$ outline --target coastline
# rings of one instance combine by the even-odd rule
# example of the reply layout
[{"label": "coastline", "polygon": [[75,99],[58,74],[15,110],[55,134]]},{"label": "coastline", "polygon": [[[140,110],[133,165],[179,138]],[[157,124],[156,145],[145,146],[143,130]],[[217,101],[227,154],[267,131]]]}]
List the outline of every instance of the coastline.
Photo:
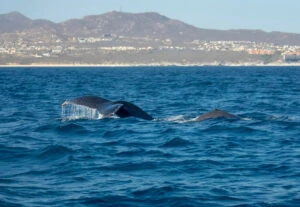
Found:
[{"label": "coastline", "polygon": [[57,67],[67,68],[74,67],[127,67],[168,67],[172,66],[183,67],[207,67],[211,66],[226,67],[275,67],[295,67],[300,66],[300,62],[296,62],[298,63],[281,63],[259,64],[251,63],[229,64],[213,63],[197,64],[190,64],[168,63],[162,63],[140,64],[25,64],[18,64],[0,65],[0,68],[25,68],[32,67],[36,68]]}]

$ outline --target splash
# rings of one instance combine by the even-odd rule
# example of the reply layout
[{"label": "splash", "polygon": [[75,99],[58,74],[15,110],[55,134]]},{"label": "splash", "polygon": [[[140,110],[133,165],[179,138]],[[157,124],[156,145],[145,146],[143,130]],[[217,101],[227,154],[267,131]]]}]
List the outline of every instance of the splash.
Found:
[{"label": "splash", "polygon": [[177,123],[185,123],[192,122],[196,120],[196,118],[192,118],[185,115],[178,115],[176,116],[172,116],[162,119],[163,121]]},{"label": "splash", "polygon": [[67,121],[67,120],[86,119],[94,120],[95,119],[99,119],[103,118],[102,114],[96,109],[90,108],[85,106],[79,105],[65,101],[62,105],[62,120]]}]

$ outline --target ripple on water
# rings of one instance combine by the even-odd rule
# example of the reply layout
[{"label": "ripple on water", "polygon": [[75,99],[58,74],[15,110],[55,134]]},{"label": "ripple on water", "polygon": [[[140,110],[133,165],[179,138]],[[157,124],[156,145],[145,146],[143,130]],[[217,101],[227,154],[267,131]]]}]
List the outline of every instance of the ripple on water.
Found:
[{"label": "ripple on water", "polygon": [[37,158],[43,160],[57,160],[65,157],[68,156],[72,155],[73,151],[73,150],[67,147],[59,145],[51,145],[39,150],[38,149],[38,153]]},{"label": "ripple on water", "polygon": [[161,147],[167,147],[165,148],[174,147],[187,147],[189,145],[193,145],[193,142],[177,137],[172,139],[171,139],[164,143]]},{"label": "ripple on water", "polygon": [[[142,207],[157,206],[278,206],[297,206],[299,202],[299,154],[300,118],[299,111],[300,68],[272,67],[183,67],[114,68],[88,68],[0,69],[0,85],[3,89],[0,94],[0,206],[138,206]],[[157,119],[150,122],[132,117],[92,120],[83,119],[63,120],[61,105],[65,100],[84,95],[96,95],[113,100],[123,100],[133,102]],[[220,108],[243,118],[239,120],[215,119],[198,122],[192,119],[215,108]]]},{"label": "ripple on water", "polygon": [[56,129],[58,133],[69,134],[88,134],[89,132],[86,128],[80,125],[74,123],[70,123],[68,124],[67,124],[56,127]]},{"label": "ripple on water", "polygon": [[149,161],[143,161],[145,162],[140,161],[138,162],[134,162],[116,163],[111,165],[105,166],[104,165],[103,169],[111,171],[123,172],[134,171],[143,171],[148,170],[152,171],[158,168],[160,163],[159,162]]}]

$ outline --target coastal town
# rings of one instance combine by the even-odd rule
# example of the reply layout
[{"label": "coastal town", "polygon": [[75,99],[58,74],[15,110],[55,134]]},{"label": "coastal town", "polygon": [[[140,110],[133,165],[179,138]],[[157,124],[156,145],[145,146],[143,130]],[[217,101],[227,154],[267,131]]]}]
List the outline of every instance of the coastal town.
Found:
[{"label": "coastal town", "polygon": [[[20,38],[15,41],[0,41],[0,47],[1,65],[20,64],[49,63],[60,64],[58,63],[71,64],[114,64],[114,57],[120,60],[118,64],[142,64],[144,61],[141,56],[156,56],[153,54],[163,55],[162,59],[157,57],[145,63],[196,64],[222,64],[247,63],[251,64],[286,63],[298,63],[300,60],[300,46],[294,45],[277,45],[270,43],[259,43],[248,41],[203,41],[197,40],[182,43],[174,42],[170,39],[156,39],[118,36],[107,34],[100,37],[75,37],[64,40],[57,38],[46,41],[40,40],[36,42]],[[198,55],[209,54],[216,57],[208,62],[204,60],[199,61]],[[229,57],[235,54],[243,56],[243,61],[241,62]],[[230,55],[226,58],[221,60],[219,56],[225,53]],[[102,56],[110,57],[101,59]],[[191,55],[189,60],[188,58],[189,53]]]}]

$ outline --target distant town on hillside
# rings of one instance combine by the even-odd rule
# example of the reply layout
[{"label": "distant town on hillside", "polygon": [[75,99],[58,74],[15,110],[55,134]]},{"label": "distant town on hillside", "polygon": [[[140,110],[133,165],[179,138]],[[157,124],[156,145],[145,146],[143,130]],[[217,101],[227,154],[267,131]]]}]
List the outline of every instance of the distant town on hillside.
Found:
[{"label": "distant town on hillside", "polygon": [[277,32],[266,32],[259,30],[223,30],[201,29],[153,12],[136,14],[112,11],[104,14],[87,16],[81,19],[72,19],[58,24],[47,20],[32,20],[17,12],[0,15],[0,65],[130,65],[237,65],[300,64],[300,34]]}]

